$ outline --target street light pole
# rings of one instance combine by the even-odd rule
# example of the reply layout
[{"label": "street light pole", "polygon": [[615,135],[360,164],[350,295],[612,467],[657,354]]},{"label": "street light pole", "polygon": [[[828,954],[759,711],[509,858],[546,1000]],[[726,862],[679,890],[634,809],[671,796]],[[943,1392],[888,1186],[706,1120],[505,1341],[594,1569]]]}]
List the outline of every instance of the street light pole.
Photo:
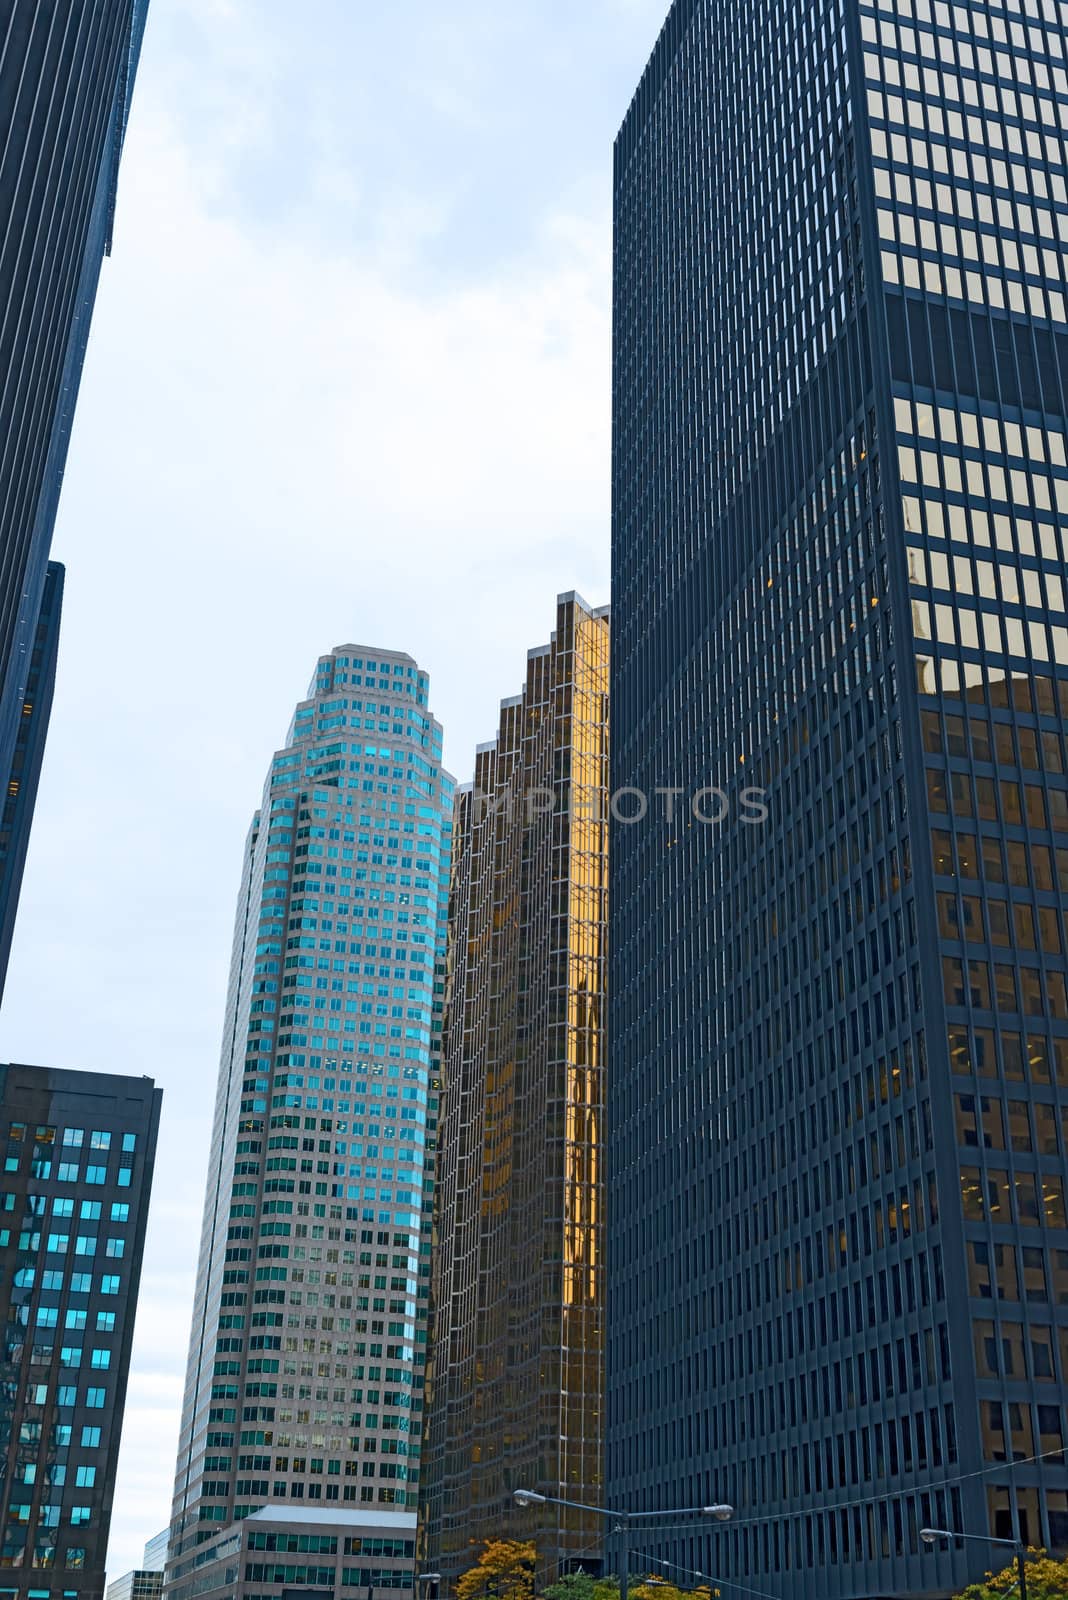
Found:
[{"label": "street light pole", "polygon": [[924,1528],[920,1530],[920,1540],[929,1546],[934,1544],[937,1539],[953,1539],[970,1540],[1010,1548],[1014,1552],[1020,1600],[1028,1600],[1026,1569],[1027,1548],[1020,1539],[1006,1539],[988,1535],[966,1534],[956,1531],[933,1528]]},{"label": "street light pole", "polygon": [[734,1514],[734,1507],[724,1503],[657,1511],[629,1512],[601,1506],[592,1506],[567,1499],[526,1489],[518,1489],[513,1492],[514,1501],[521,1506],[552,1504],[590,1512],[611,1519],[614,1524],[613,1532],[625,1535],[622,1569],[620,1576],[620,1600],[629,1600],[628,1570],[629,1564],[629,1536],[631,1523],[640,1519],[667,1522],[681,1516],[698,1515],[708,1516],[719,1522],[729,1521]]},{"label": "street light pole", "polygon": [[628,1600],[629,1568],[629,1559],[630,1555],[628,1519],[622,1513],[614,1531],[624,1534],[623,1549],[623,1557],[620,1578],[620,1600]]}]

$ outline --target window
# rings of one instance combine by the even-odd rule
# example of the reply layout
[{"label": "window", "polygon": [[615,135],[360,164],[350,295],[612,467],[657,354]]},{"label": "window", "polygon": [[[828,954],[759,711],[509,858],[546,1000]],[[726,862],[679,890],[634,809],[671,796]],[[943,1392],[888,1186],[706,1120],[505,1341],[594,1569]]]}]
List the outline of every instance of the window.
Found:
[{"label": "window", "polygon": [[95,1466],[82,1465],[77,1467],[75,1473],[75,1487],[93,1487],[95,1484],[96,1470]]},{"label": "window", "polygon": [[85,1179],[86,1183],[92,1185],[102,1185],[106,1183],[107,1179],[107,1168],[104,1166],[89,1166],[86,1168]]},{"label": "window", "polygon": [[120,1277],[116,1275],[104,1275],[101,1280],[101,1294],[106,1295],[116,1295],[119,1293],[120,1281]]},{"label": "window", "polygon": [[86,1397],[85,1404],[87,1409],[101,1409],[105,1406],[106,1396],[106,1389],[97,1387],[89,1387],[86,1392]]},{"label": "window", "polygon": [[129,1132],[122,1135],[122,1151],[126,1153],[133,1152],[136,1147],[136,1133]]},{"label": "window", "polygon": [[91,1352],[91,1367],[95,1369],[106,1369],[110,1368],[111,1350],[104,1348],[94,1348]]},{"label": "window", "polygon": [[99,1447],[101,1440],[101,1430],[99,1426],[89,1426],[87,1425],[82,1427],[81,1440],[81,1444],[82,1448],[95,1448]]},{"label": "window", "polygon": [[101,1216],[101,1202],[85,1200],[81,1202],[80,1213],[80,1217],[84,1220],[99,1220]]},{"label": "window", "polygon": [[66,1128],[63,1133],[62,1144],[67,1147],[82,1148],[84,1137],[84,1130],[75,1128]]},{"label": "window", "polygon": [[129,1203],[116,1202],[111,1205],[111,1222],[117,1222],[124,1223],[129,1220]]},{"label": "window", "polygon": [[106,1256],[114,1258],[120,1258],[124,1255],[125,1245],[125,1240],[122,1238],[108,1237],[106,1247]]},{"label": "window", "polygon": [[109,1150],[111,1146],[111,1136],[110,1132],[102,1131],[93,1131],[91,1136],[90,1145],[92,1149],[99,1150]]}]

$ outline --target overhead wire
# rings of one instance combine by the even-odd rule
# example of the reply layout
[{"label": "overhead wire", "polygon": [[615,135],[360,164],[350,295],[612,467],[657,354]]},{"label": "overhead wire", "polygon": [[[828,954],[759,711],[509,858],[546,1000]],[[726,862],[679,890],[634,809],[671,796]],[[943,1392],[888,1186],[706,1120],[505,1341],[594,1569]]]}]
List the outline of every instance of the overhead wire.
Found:
[{"label": "overhead wire", "polygon": [[[784,1522],[789,1517],[808,1514],[818,1511],[850,1510],[878,1504],[954,1486],[971,1480],[1021,1468],[1055,1457],[1064,1458],[1066,1447],[1062,1446],[1019,1460],[990,1464],[974,1471],[950,1476],[930,1482],[842,1502],[823,1502],[795,1510],[785,1510],[721,1524],[726,1531]],[[657,1526],[656,1533],[684,1530],[692,1532],[695,1528],[704,1531],[700,1523],[692,1520],[685,1523],[668,1523]]]}]

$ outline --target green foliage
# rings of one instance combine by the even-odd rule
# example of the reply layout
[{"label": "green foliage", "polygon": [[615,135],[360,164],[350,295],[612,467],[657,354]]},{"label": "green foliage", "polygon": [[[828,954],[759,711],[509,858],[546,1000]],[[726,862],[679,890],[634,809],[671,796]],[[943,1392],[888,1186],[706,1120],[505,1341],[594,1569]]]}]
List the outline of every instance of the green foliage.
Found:
[{"label": "green foliage", "polygon": [[[582,1569],[564,1575],[544,1590],[545,1600],[599,1600],[597,1595],[598,1581]],[[600,1585],[607,1592],[600,1600],[618,1600],[618,1584],[612,1592],[607,1582]]]},{"label": "green foliage", "polygon": [[456,1600],[533,1600],[534,1588],[535,1546],[533,1541],[487,1540],[476,1565],[459,1577],[456,1587]]},{"label": "green foliage", "polygon": [[[544,1590],[544,1600],[620,1600],[620,1582],[614,1574],[597,1580],[581,1570],[564,1576]],[[631,1574],[628,1584],[628,1600],[713,1600],[721,1591],[702,1587],[695,1590],[684,1590],[652,1576],[639,1576]]]},{"label": "green foliage", "polygon": [[[1068,1561],[1053,1560],[1043,1551],[1028,1551],[1027,1582],[1028,1600],[1068,1600]],[[1014,1560],[998,1573],[988,1573],[983,1583],[968,1585],[955,1600],[1000,1600],[1009,1593],[1018,1594],[1016,1564]]]}]

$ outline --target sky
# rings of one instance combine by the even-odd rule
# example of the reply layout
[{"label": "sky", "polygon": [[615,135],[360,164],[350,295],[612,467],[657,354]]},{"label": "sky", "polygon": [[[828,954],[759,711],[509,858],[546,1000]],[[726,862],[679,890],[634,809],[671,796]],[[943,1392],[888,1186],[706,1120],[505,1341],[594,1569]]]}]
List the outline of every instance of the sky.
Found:
[{"label": "sky", "polygon": [[575,588],[593,605],[609,600],[611,145],[668,8],[668,0],[283,0],[152,0],[120,180],[114,254],[104,265],[52,554],[67,564],[59,678],[0,1029],[0,1059],[155,1077],[165,1095],[109,1553],[110,1577],[140,1565],[143,1542],[167,1524],[242,841],[271,761],[320,654],[343,642],[406,649],[428,670],[450,770],[470,778],[475,744],[495,734],[498,700],[522,688],[526,650],[549,639],[556,593]]}]

